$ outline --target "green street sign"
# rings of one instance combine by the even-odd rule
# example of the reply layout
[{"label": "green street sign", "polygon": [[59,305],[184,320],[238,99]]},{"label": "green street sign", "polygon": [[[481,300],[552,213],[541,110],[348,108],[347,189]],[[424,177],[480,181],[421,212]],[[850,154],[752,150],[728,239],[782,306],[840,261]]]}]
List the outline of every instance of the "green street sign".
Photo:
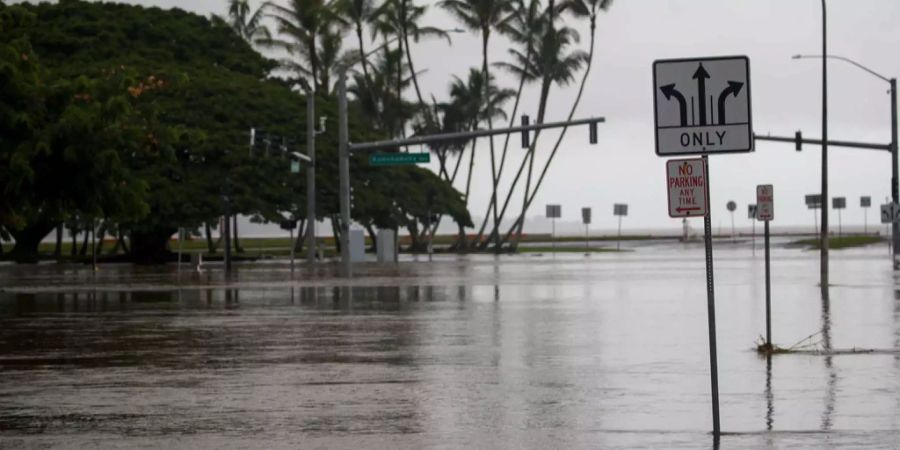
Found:
[{"label": "green street sign", "polygon": [[413,164],[428,163],[430,162],[430,153],[377,153],[369,155],[369,164],[373,166],[411,165]]},{"label": "green street sign", "polygon": [[300,161],[296,160],[292,160],[291,162],[291,166],[290,167],[291,173],[299,173],[301,168],[301,166]]}]

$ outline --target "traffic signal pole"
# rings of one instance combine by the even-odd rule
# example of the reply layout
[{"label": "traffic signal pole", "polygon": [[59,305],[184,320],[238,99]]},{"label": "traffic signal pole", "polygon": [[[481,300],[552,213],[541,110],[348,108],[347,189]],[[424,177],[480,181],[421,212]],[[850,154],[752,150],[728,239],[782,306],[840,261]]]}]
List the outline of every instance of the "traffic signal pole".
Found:
[{"label": "traffic signal pole", "polygon": [[373,151],[420,145],[428,145],[442,142],[471,139],[522,132],[524,137],[529,131],[584,125],[589,125],[590,143],[596,143],[596,127],[598,123],[604,123],[606,118],[600,117],[548,123],[523,125],[516,127],[491,129],[416,136],[409,138],[360,143],[350,143],[349,138],[349,124],[347,100],[346,73],[342,71],[338,79],[339,149],[339,173],[341,225],[341,258],[342,276],[352,277],[352,264],[350,260],[349,233],[351,220],[350,201],[350,154],[359,151]]}]

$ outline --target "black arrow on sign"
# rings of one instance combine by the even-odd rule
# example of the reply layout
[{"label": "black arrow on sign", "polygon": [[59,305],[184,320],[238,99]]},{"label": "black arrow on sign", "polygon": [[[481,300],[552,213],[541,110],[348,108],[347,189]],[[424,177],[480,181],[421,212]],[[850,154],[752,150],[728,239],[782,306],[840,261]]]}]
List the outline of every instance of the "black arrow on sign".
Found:
[{"label": "black arrow on sign", "polygon": [[695,72],[692,78],[697,79],[698,80],[699,120],[701,126],[707,125],[706,106],[706,91],[705,80],[710,78],[710,76],[701,63]]},{"label": "black arrow on sign", "polygon": [[684,96],[675,88],[675,84],[670,84],[659,87],[661,91],[668,101],[673,95],[679,103],[680,114],[680,118],[681,126],[683,127],[687,126],[687,109],[686,100]]},{"label": "black arrow on sign", "polygon": [[718,99],[719,125],[725,125],[726,123],[725,103],[729,94],[733,94],[734,97],[737,97],[742,88],[743,84],[742,82],[728,81],[728,87],[722,91]]}]

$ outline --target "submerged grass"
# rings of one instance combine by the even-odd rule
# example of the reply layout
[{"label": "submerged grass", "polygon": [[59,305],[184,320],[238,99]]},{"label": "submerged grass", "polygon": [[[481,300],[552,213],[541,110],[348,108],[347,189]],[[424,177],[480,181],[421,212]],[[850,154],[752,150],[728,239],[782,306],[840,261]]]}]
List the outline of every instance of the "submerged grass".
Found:
[{"label": "submerged grass", "polygon": [[[878,236],[862,235],[854,235],[852,236],[829,237],[829,249],[840,249],[865,246],[885,241],[882,237]],[[788,244],[789,246],[806,247],[812,250],[817,250],[821,247],[819,238],[805,239],[794,241]]]}]

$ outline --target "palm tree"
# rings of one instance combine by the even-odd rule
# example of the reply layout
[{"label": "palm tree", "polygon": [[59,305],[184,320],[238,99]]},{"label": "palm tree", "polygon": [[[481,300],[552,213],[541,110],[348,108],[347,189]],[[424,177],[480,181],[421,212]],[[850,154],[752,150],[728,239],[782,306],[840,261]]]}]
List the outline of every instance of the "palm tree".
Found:
[{"label": "palm tree", "polygon": [[[485,123],[496,118],[505,119],[506,115],[502,107],[514,94],[514,90],[497,88],[492,77],[488,78],[484,76],[484,72],[473,67],[469,72],[467,79],[463,80],[455,76],[450,88],[451,105],[456,114],[468,121],[466,128],[473,129],[477,127],[479,123]],[[464,200],[468,204],[474,166],[475,140],[472,140],[472,146],[470,154]],[[463,248],[467,246],[464,230],[461,230],[459,246]],[[457,170],[462,159],[461,154],[457,162]],[[456,177],[456,169],[453,175],[450,182]]]},{"label": "palm tree", "polygon": [[372,20],[375,10],[373,0],[338,0],[335,6],[337,12],[347,20],[353,24],[357,36],[359,61],[363,71],[363,79],[367,84],[370,79],[363,35],[364,29],[364,24]]},{"label": "palm tree", "polygon": [[[434,27],[419,25],[428,8],[424,6],[418,6],[411,0],[387,0],[383,5],[375,10],[373,14],[373,30],[376,35],[381,34],[387,43],[392,39],[396,39],[399,53],[404,54],[411,74],[411,78],[416,94],[420,112],[430,126],[434,126],[434,121],[428,116],[430,110],[423,97],[411,53],[410,37],[416,42],[425,37],[439,37],[447,39],[448,43],[452,43],[449,34],[444,30]],[[397,80],[397,95],[402,97],[401,77],[398,65]]]},{"label": "palm tree", "polygon": [[400,90],[405,89],[412,82],[408,67],[404,62],[404,55],[398,50],[390,50],[386,49],[370,67],[370,79],[367,85],[363,74],[353,73],[353,82],[347,89],[358,99],[359,104],[366,116],[372,117],[377,128],[392,136],[399,136],[409,120],[413,118],[413,106],[395,95],[394,88],[396,81],[395,71],[398,66],[401,70],[400,83]]},{"label": "palm tree", "polygon": [[[482,41],[482,71],[484,79],[490,79],[489,69],[488,47],[491,31],[495,28],[500,29],[510,17],[507,13],[512,9],[512,0],[442,0],[441,5],[460,21],[466,28],[481,33]],[[497,196],[498,182],[498,174],[493,137],[489,137],[489,143],[491,164],[492,186],[491,208],[493,212],[494,227],[498,226]],[[489,116],[487,122],[489,129],[492,129],[492,121]],[[487,100],[491,97],[486,92],[482,99]],[[490,87],[487,82],[485,88]]]},{"label": "palm tree", "polygon": [[289,0],[288,6],[283,6],[273,1],[267,1],[263,7],[270,12],[266,15],[274,20],[278,28],[278,34],[282,37],[260,40],[261,45],[286,51],[291,55],[300,55],[301,61],[286,59],[281,61],[282,67],[295,73],[318,91],[328,91],[329,69],[323,66],[318,44],[323,35],[330,32],[336,24],[346,25],[334,10],[332,3],[325,0]]},{"label": "palm tree", "polygon": [[[530,54],[534,47],[533,42],[533,37],[544,23],[542,19],[541,0],[513,0],[510,14],[498,30],[514,42],[519,44],[525,49],[526,59],[530,59]],[[509,117],[509,127],[514,126],[521,98],[527,78],[526,76],[520,76],[512,111]],[[505,138],[496,178],[498,183],[502,177],[511,135],[507,134]],[[488,243],[494,241],[499,232],[499,226],[495,222],[490,238],[480,245],[482,249],[486,247]],[[488,222],[484,220],[475,240],[480,243]],[[488,217],[492,209],[496,210],[496,202],[491,202],[483,217]],[[502,214],[499,218],[502,220]]]},{"label": "palm tree", "polygon": [[[595,46],[595,34],[597,18],[601,11],[607,11],[613,0],[566,0],[561,6],[562,10],[567,11],[577,18],[588,18],[590,25],[590,41],[586,67],[584,71],[578,93],[568,116],[568,121],[572,120],[580,102],[592,65]],[[552,161],[569,127],[564,127],[559,136],[537,181],[530,197],[527,201],[521,215],[523,223],[525,211],[534,199]]]},{"label": "palm tree", "polygon": [[[574,29],[567,27],[557,27],[554,22],[558,12],[552,0],[545,13],[545,25],[535,34],[531,45],[536,46],[530,51],[522,52],[515,49],[509,50],[513,58],[513,63],[503,63],[501,66],[530,82],[541,81],[537,123],[544,123],[546,105],[552,85],[565,86],[574,81],[576,72],[587,63],[588,53],[578,50],[569,51],[568,48],[579,41],[579,36]],[[523,200],[523,212],[527,207],[536,147],[540,133],[538,130],[517,173],[500,214],[501,221],[515,187],[526,165],[528,166],[528,172]],[[518,229],[517,238],[521,233],[523,215],[521,213],[502,242],[507,241],[514,230]]]},{"label": "palm tree", "polygon": [[262,6],[251,14],[251,8],[249,4],[249,0],[229,0],[229,8],[228,10],[229,24],[236,33],[243,39],[249,43],[254,44],[271,38],[271,34],[267,27],[260,23],[265,15]]}]

